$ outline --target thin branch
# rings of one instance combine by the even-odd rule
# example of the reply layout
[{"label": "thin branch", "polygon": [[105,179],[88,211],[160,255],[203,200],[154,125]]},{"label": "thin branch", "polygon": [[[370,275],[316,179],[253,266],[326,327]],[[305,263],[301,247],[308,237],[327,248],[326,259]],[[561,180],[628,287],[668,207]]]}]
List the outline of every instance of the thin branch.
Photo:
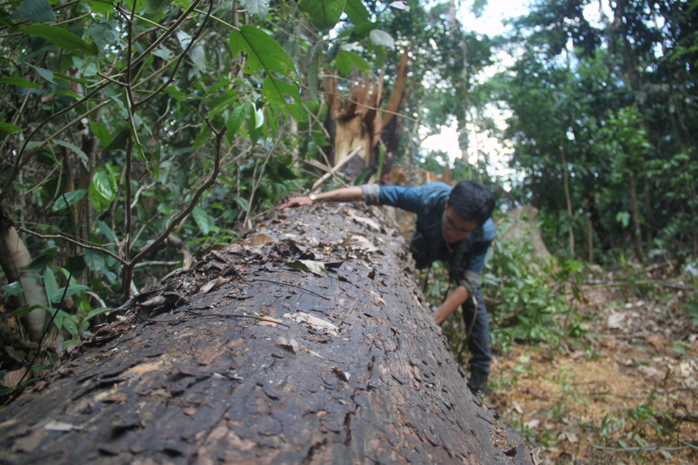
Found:
[{"label": "thin branch", "polygon": [[209,9],[200,27],[194,37],[190,41],[186,48],[180,56],[176,63],[168,80],[159,88],[147,97],[139,102],[135,103],[136,107],[141,105],[147,102],[163,91],[167,87],[170,85],[173,80],[178,69],[186,55],[198,39],[206,26],[213,7],[214,0],[210,0]]},{"label": "thin branch", "polygon": [[98,71],[97,75],[106,80],[110,82],[119,86],[124,87],[126,86],[126,83],[124,83],[104,74]]},{"label": "thin branch", "polygon": [[174,266],[180,263],[178,262],[180,261],[151,261],[149,262],[142,262],[135,265],[134,264],[134,269],[136,269],[151,266]]},{"label": "thin branch", "polygon": [[104,308],[107,307],[106,303],[95,293],[91,291],[87,290],[86,289],[85,294],[91,297],[97,301],[100,306]]},{"label": "thin branch", "polygon": [[264,170],[272,154],[280,141],[280,136],[275,142],[273,147],[269,150],[262,165],[260,172],[259,178],[256,178],[256,175],[258,164],[255,164],[255,168],[252,176],[253,180],[253,186],[248,202],[248,208],[246,214],[245,224],[248,225],[245,227],[251,228],[251,224],[250,211],[252,207],[252,202],[256,193],[256,191],[262,179],[264,174]]},{"label": "thin branch", "polygon": [[157,184],[154,182],[152,183],[147,185],[141,186],[139,188],[134,196],[133,200],[131,204],[131,208],[135,208],[141,194],[144,190],[149,189]]},{"label": "thin branch", "polygon": [[94,250],[105,254],[117,260],[122,264],[127,264],[127,261],[110,251],[102,247],[89,244],[82,242],[60,234],[54,235],[45,235],[32,231],[20,226],[21,227],[16,228],[20,231],[42,239],[54,239],[63,240],[85,249]]},{"label": "thin branch", "polygon": [[[226,26],[231,29],[238,31],[240,29],[215,16],[211,16],[212,19]],[[202,14],[206,14],[207,13],[202,10],[197,9],[194,11]],[[241,12],[246,10],[237,10]]]},{"label": "thin branch", "polygon": [[194,208],[205,191],[209,189],[215,181],[220,171],[221,149],[223,139],[227,130],[227,126],[223,126],[220,131],[216,131],[211,125],[207,118],[207,122],[216,136],[216,149],[215,154],[214,169],[211,175],[195,193],[189,204],[167,227],[164,232],[159,235],[151,244],[140,252],[130,261],[128,266],[132,267],[153,250],[157,248],[169,235],[174,230],[176,226],[188,216]]}]

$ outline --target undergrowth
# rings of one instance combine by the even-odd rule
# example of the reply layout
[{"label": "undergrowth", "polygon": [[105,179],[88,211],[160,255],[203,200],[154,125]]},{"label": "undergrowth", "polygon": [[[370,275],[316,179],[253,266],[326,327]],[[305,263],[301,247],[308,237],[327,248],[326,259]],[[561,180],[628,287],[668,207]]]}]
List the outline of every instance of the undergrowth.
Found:
[{"label": "undergrowth", "polygon": [[[579,297],[578,290],[582,265],[572,260],[559,264],[554,255],[547,259],[534,258],[530,241],[526,240],[530,231],[524,231],[519,241],[497,239],[489,251],[481,281],[483,294],[490,321],[491,346],[494,350],[509,351],[515,343],[545,343],[554,347],[558,346],[561,339],[567,336],[578,338],[586,333],[588,326],[583,320],[575,304]],[[427,283],[424,289],[429,304],[435,311],[448,293],[457,285],[449,282],[448,265],[437,262],[427,271],[420,274],[420,283]],[[464,363],[466,329],[460,307],[444,324],[443,329],[452,349],[460,362]],[[566,296],[568,288],[572,290],[573,299],[569,302]],[[498,235],[502,237],[502,231],[508,229],[505,224],[499,227]]]}]

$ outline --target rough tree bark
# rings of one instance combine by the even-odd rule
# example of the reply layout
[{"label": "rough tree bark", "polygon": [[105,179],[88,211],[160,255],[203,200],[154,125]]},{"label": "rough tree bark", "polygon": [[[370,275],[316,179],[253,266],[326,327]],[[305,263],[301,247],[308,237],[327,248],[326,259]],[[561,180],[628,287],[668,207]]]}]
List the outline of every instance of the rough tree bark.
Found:
[{"label": "rough tree bark", "polygon": [[[403,240],[377,207],[355,209],[348,205],[319,205],[282,215],[275,213],[260,228],[237,244],[214,251],[185,274],[169,282],[165,288],[134,298],[123,320],[98,330],[94,338],[75,348],[51,377],[0,411],[0,463],[309,463],[533,463],[518,433],[500,422],[497,415],[467,389],[465,380],[413,279]],[[299,258],[328,263],[325,276],[288,268],[286,264]]]}]

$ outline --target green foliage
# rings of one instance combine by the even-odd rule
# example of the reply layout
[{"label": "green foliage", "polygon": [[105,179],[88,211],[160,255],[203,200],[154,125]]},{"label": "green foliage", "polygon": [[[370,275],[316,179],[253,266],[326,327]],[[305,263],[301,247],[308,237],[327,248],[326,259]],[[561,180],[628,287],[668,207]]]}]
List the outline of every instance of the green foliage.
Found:
[{"label": "green foliage", "polygon": [[11,19],[31,21],[51,22],[56,20],[50,4],[47,0],[24,0],[20,5],[9,17]]},{"label": "green foliage", "polygon": [[327,32],[336,25],[345,6],[346,0],[300,0],[298,3],[299,10],[306,14],[311,23],[323,32]]},{"label": "green foliage", "polygon": [[[695,109],[686,103],[695,98],[693,65],[698,54],[687,50],[687,44],[694,43],[698,11],[684,6],[664,9],[654,17],[646,2],[636,1],[612,8],[608,22],[592,27],[574,2],[544,2],[534,5],[528,15],[515,21],[520,33],[512,37],[509,43],[525,50],[509,69],[483,87],[496,93],[513,113],[505,136],[514,146],[513,167],[523,172],[524,181],[514,192],[552,219],[552,226],[545,229],[547,242],[553,249],[566,243],[567,225],[571,223],[578,246],[576,250],[601,257],[640,239],[646,249],[677,255],[695,255],[697,242],[695,180],[698,173],[693,138],[698,120]],[[593,250],[582,250],[581,244],[588,244],[589,218],[592,228]],[[562,154],[566,157],[569,187],[565,193]],[[566,196],[570,198],[573,219],[568,222]],[[637,221],[642,239],[635,233]]]},{"label": "green foliage", "polygon": [[[292,77],[297,74],[294,64],[282,47],[267,34],[261,30],[245,24],[239,31],[233,31],[230,37],[230,45],[233,56],[237,55],[240,51],[246,52],[248,57],[245,70],[254,74],[263,69],[266,75],[262,89],[266,97],[289,111],[297,121],[302,119],[299,85],[286,82],[278,77],[276,73],[287,78]],[[289,95],[292,101],[286,100]]]},{"label": "green foliage", "polygon": [[[26,236],[35,259],[27,273],[40,273],[57,324],[79,340],[91,321],[97,321],[104,307],[116,306],[149,276],[169,273],[156,263],[176,263],[182,259],[179,248],[166,246],[166,237],[173,235],[199,250],[235,240],[244,224],[308,181],[297,173],[300,161],[328,145],[324,131],[318,75],[354,67],[370,73],[378,61],[385,62],[388,54],[367,36],[382,23],[372,23],[365,4],[349,1],[348,17],[338,24],[344,35],[324,38],[301,30],[304,12],[325,31],[338,23],[345,1],[307,1],[295,6],[258,0],[243,1],[244,11],[233,11],[234,2],[85,2],[51,3],[44,0],[27,0],[0,8],[2,59],[0,63],[0,151],[4,168],[0,174],[0,198],[6,213],[22,226],[45,237]],[[300,89],[314,79],[309,101]],[[23,291],[16,285],[3,289],[9,295]],[[34,307],[28,306],[7,313],[18,316]],[[137,268],[144,260],[155,264]],[[58,305],[65,294],[69,302]]]},{"label": "green foliage", "polygon": [[[495,242],[493,256],[488,260],[483,277],[483,288],[497,304],[496,310],[492,311],[494,322],[491,332],[494,343],[506,348],[515,342],[545,342],[556,347],[561,337],[568,335],[579,337],[586,331],[586,326],[575,318],[570,318],[573,307],[565,298],[564,284],[579,271],[580,265],[575,262],[567,262],[561,267],[552,259],[546,262],[532,257],[531,248],[525,234],[518,241],[500,240]],[[564,317],[565,325],[557,320]],[[500,235],[504,228],[500,227]]]}]

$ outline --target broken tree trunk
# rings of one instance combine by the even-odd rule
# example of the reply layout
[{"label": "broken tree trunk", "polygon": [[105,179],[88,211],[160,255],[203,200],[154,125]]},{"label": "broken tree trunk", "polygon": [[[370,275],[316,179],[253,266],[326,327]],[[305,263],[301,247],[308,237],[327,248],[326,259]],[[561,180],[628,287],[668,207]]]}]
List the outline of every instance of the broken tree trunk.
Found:
[{"label": "broken tree trunk", "polygon": [[[465,379],[415,284],[404,241],[376,206],[357,210],[348,205],[321,205],[273,215],[252,237],[215,251],[163,289],[133,298],[125,318],[97,331],[94,338],[73,349],[49,378],[0,411],[0,462],[5,463],[295,463],[533,463],[520,437],[468,390]],[[327,263],[325,274],[311,262],[296,262],[294,266],[309,267],[320,275],[286,266],[297,259]]]}]

